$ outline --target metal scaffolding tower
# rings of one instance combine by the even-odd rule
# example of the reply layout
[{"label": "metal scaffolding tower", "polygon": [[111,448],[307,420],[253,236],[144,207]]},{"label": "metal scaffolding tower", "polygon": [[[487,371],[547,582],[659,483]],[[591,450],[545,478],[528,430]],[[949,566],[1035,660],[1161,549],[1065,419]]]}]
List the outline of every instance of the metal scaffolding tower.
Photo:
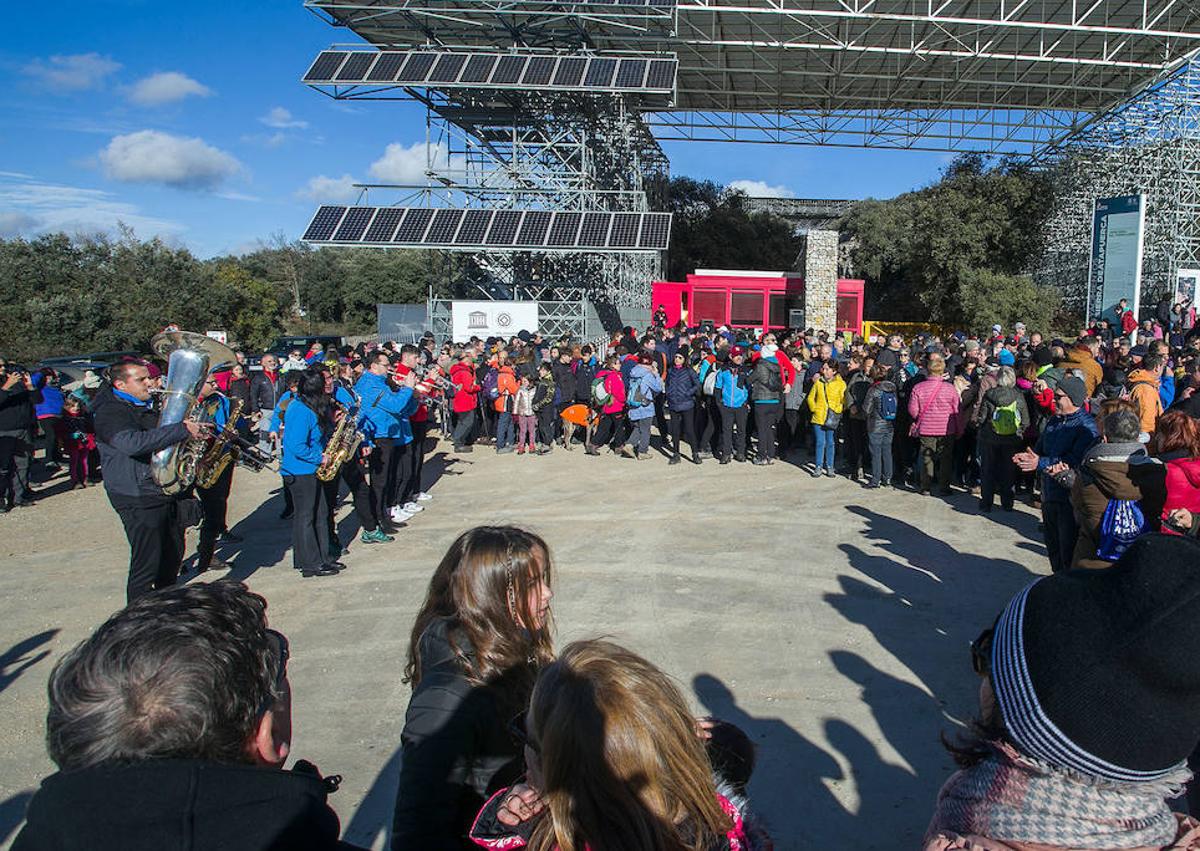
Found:
[{"label": "metal scaffolding tower", "polygon": [[1081,316],[1085,310],[1093,205],[1096,199],[1141,193],[1147,197],[1142,274],[1142,304],[1149,305],[1174,291],[1176,271],[1200,266],[1200,61],[1192,60],[1117,108],[1106,113],[1041,154],[1037,161],[1053,172],[1056,188],[1055,210],[1047,231],[1045,252],[1035,272],[1035,279],[1058,286],[1068,307]]}]

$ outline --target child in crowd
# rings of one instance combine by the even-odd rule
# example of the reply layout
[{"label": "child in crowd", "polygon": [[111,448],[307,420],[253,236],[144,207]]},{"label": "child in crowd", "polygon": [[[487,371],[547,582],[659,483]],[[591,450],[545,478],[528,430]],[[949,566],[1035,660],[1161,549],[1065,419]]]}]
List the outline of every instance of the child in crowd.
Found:
[{"label": "child in crowd", "polygon": [[538,454],[549,454],[554,439],[557,409],[554,403],[556,387],[551,360],[543,360],[538,369],[538,381],[534,390],[532,406],[537,422]]},{"label": "child in crowd", "polygon": [[76,489],[86,488],[89,475],[89,456],[96,446],[91,417],[78,397],[71,395],[64,398],[62,415],[55,423],[59,441],[67,453],[71,488]]},{"label": "child in crowd", "polygon": [[517,422],[517,454],[534,453],[536,449],[535,444],[535,437],[537,418],[534,411],[533,402],[535,391],[531,377],[527,371],[521,370],[518,389],[515,395],[513,411],[513,415]]}]

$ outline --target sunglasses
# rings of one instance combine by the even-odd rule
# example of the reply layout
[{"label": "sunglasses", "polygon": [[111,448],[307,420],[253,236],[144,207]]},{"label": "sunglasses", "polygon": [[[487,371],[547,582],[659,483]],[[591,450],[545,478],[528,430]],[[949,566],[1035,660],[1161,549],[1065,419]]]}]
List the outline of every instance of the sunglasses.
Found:
[{"label": "sunglasses", "polygon": [[282,691],[287,672],[287,668],[290,657],[290,646],[286,636],[276,630],[268,628],[265,634],[276,644],[278,663],[274,685],[270,694],[259,709],[259,715],[265,715],[271,708]]},{"label": "sunglasses", "polygon": [[970,645],[972,667],[977,676],[985,676],[990,670],[994,629],[989,627],[982,632]]},{"label": "sunglasses", "polygon": [[523,712],[516,715],[508,722],[507,731],[515,743],[523,747],[528,747],[536,754],[540,754],[540,747],[528,734],[526,728],[526,713]]}]

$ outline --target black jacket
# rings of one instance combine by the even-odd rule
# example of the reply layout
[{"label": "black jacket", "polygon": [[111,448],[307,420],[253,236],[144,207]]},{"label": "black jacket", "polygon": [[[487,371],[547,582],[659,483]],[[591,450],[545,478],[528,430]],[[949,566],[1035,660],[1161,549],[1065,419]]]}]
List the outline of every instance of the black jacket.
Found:
[{"label": "black jacket", "polygon": [[262,410],[273,411],[280,395],[277,381],[273,382],[265,372],[260,371],[251,378],[249,391],[250,402],[245,412],[248,415]]},{"label": "black jacket", "polygon": [[524,773],[523,750],[508,731],[509,721],[526,710],[532,677],[528,671],[514,672],[513,681],[478,687],[469,682],[449,643],[450,620],[438,619],[426,629],[419,642],[422,676],[409,703],[402,738],[402,764],[395,811],[391,848],[427,851],[463,851],[476,848],[466,837],[476,815],[491,793],[512,784]]},{"label": "black jacket", "polygon": [[672,411],[682,411],[694,408],[697,393],[700,389],[698,377],[695,371],[688,366],[677,368],[672,365],[666,372],[665,381],[665,391],[668,409]]},{"label": "black jacket", "polygon": [[100,454],[104,485],[110,501],[116,509],[166,503],[175,498],[165,495],[150,475],[149,461],[155,452],[182,442],[190,436],[182,422],[159,428],[157,411],[130,403],[115,396],[110,386],[105,386],[94,401],[92,408],[96,440]]},{"label": "black jacket", "polygon": [[571,364],[564,364],[557,362],[552,365],[552,372],[557,393],[557,403],[559,407],[573,404],[576,399],[576,377]]},{"label": "black jacket", "polygon": [[227,765],[194,760],[154,760],[130,764],[56,773],[44,780],[28,807],[27,822],[12,846],[15,851],[196,851],[318,851],[351,847],[338,843],[339,825],[336,814],[328,807],[325,781],[314,775],[246,765]]},{"label": "black jacket", "polygon": [[40,393],[28,390],[23,383],[19,383],[9,390],[0,389],[0,431],[16,431],[32,429],[35,422],[34,404],[40,400]]}]

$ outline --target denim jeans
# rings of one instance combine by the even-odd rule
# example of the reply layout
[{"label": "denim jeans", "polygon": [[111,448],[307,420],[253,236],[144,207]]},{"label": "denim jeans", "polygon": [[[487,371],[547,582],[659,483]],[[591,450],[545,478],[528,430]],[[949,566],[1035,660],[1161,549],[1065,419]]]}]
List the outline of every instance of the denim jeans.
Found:
[{"label": "denim jeans", "polygon": [[870,484],[890,483],[893,477],[893,458],[892,447],[894,428],[889,428],[868,432],[871,469]]},{"label": "denim jeans", "polygon": [[834,467],[836,446],[836,430],[822,425],[812,425],[815,442],[815,469],[819,471],[824,468],[832,472]]},{"label": "denim jeans", "polygon": [[495,446],[497,450],[505,448],[514,442],[514,428],[513,415],[509,412],[499,412],[497,420]]}]

